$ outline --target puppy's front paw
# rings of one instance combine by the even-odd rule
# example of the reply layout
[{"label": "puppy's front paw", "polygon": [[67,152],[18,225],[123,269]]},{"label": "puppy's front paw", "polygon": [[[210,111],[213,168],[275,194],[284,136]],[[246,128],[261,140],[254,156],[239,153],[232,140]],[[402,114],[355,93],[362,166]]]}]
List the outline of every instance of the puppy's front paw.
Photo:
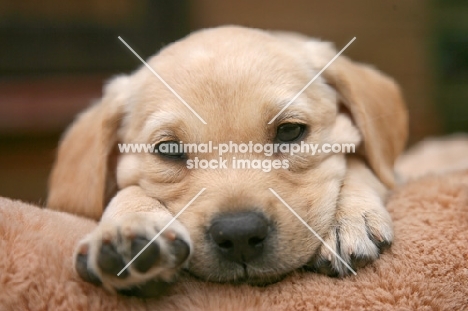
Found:
[{"label": "puppy's front paw", "polygon": [[[176,220],[152,243],[148,244],[171,219],[170,215],[155,213],[135,213],[116,220],[110,220],[102,221],[96,229],[79,243],[75,256],[75,269],[83,280],[103,286],[109,290],[124,294],[145,297],[159,296],[167,289],[180,267],[188,260],[192,246],[187,230]],[[126,269],[122,270],[143,248],[144,250]]]},{"label": "puppy's front paw", "polygon": [[[348,265],[355,271],[379,258],[379,254],[384,250],[390,246],[393,240],[393,231],[391,219],[383,205],[379,204],[370,208],[365,206],[361,207],[342,206],[337,214],[336,223],[332,227],[324,240],[329,247]],[[309,266],[315,271],[332,276],[342,277],[352,272],[328,247],[322,245],[317,253],[314,257]]]}]

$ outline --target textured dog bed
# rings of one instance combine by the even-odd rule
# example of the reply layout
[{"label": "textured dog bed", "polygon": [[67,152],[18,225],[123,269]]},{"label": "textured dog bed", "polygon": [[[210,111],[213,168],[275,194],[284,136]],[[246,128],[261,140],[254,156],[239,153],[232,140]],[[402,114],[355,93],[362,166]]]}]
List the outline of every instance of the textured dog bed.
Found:
[{"label": "textured dog bed", "polygon": [[264,287],[225,285],[186,280],[172,287],[167,295],[160,299],[141,300],[137,298],[110,295],[100,288],[81,281],[72,269],[72,252],[78,240],[96,226],[95,222],[67,214],[42,209],[23,203],[0,198],[0,310],[271,310],[460,310],[468,308],[468,170],[439,176],[430,176],[409,183],[396,190],[389,200],[388,207],[394,220],[396,238],[391,249],[384,253],[378,261],[358,271],[358,275],[339,280],[308,272],[297,272],[280,282]]}]

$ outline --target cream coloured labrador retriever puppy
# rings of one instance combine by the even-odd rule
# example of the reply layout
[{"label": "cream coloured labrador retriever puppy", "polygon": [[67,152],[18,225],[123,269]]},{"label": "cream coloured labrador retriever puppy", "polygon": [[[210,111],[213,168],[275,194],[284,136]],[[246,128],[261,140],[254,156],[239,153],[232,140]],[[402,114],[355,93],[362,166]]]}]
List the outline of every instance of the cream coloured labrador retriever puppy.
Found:
[{"label": "cream coloured labrador retriever puppy", "polygon": [[[144,66],[131,74],[116,77],[106,86],[101,100],[80,115],[63,137],[50,181],[49,207],[101,220],[99,226],[79,243],[75,257],[75,268],[82,278],[116,292],[145,296],[159,295],[180,270],[208,281],[265,284],[276,281],[293,270],[304,267],[334,276],[344,276],[351,271],[340,259],[354,269],[378,258],[381,250],[392,243],[393,235],[391,219],[384,205],[386,192],[395,185],[393,163],[404,147],[407,135],[407,114],[399,89],[393,80],[374,69],[341,56],[286,109],[273,122],[269,122],[337,53],[330,44],[294,34],[265,32],[261,30],[230,26],[199,31],[163,49],[147,62],[203,120],[205,124]],[[358,147],[355,153],[291,153],[277,151],[270,155],[230,150],[223,156],[228,165],[214,169],[193,168],[194,160],[218,160],[218,153],[166,151],[181,142],[188,144],[252,143],[266,145],[355,143]],[[234,168],[235,160],[279,160],[283,165],[267,171],[253,168]],[[116,146],[123,144],[153,144],[158,152],[121,152]],[[271,188],[327,243],[327,247],[274,195]],[[185,207],[185,211],[124,270],[122,269]],[[207,189],[186,206],[203,188]]]}]

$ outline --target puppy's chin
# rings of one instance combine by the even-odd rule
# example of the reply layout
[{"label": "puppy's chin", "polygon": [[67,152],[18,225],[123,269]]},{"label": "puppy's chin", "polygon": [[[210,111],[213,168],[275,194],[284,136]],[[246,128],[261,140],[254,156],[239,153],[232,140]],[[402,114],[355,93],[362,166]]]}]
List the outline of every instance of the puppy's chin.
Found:
[{"label": "puppy's chin", "polygon": [[282,280],[287,276],[285,275],[275,275],[273,276],[252,277],[247,277],[247,278],[235,281],[229,283],[238,284],[249,284],[247,285],[262,287],[270,285],[278,282]]},{"label": "puppy's chin", "polygon": [[261,287],[267,286],[278,282],[284,279],[289,273],[277,274],[270,275],[268,274],[263,274],[249,275],[248,271],[244,270],[245,272],[241,274],[235,275],[234,274],[229,276],[225,275],[218,275],[212,274],[209,276],[201,276],[194,273],[190,271],[184,271],[189,275],[199,280],[224,284],[242,285],[244,284]]}]

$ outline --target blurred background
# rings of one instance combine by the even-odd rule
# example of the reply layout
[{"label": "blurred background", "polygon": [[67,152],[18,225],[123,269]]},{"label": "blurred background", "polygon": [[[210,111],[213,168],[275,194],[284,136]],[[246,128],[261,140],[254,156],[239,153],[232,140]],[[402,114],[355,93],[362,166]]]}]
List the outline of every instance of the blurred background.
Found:
[{"label": "blurred background", "polygon": [[332,42],[340,49],[353,37],[358,38],[344,53],[356,60],[372,64],[395,78],[402,87],[410,114],[410,145],[426,137],[464,131],[468,133],[468,2],[464,0],[421,0],[403,1],[377,0],[329,1],[301,0],[288,1],[280,0],[85,0],[64,1],[60,0],[0,0],[0,195],[44,205],[46,197],[48,175],[53,162],[57,144],[61,134],[77,113],[89,105],[92,100],[100,97],[103,82],[117,73],[133,71],[142,64],[116,37],[121,36],[144,58],[148,58],[163,46],[197,29],[227,24],[235,24],[261,28],[297,31]]}]

